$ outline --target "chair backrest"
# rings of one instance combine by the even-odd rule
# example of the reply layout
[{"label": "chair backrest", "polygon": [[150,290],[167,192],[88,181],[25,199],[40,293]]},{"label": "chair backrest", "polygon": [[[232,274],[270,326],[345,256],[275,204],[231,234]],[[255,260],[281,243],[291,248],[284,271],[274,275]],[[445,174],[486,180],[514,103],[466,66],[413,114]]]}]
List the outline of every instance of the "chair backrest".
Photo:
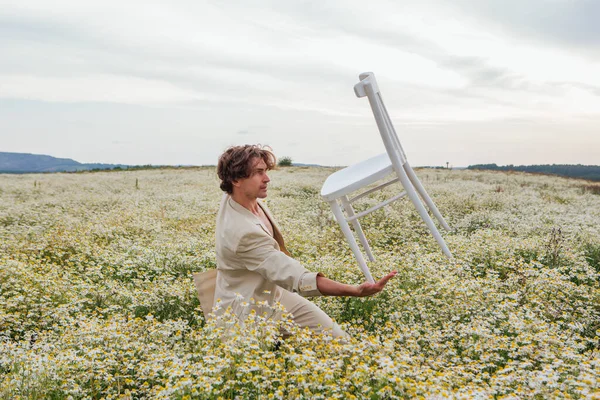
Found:
[{"label": "chair backrest", "polygon": [[399,159],[402,165],[406,164],[407,158],[394,128],[384,103],[373,72],[366,72],[359,75],[360,81],[354,87],[355,94],[359,97],[367,97],[371,107],[379,130],[387,152],[392,162],[395,163],[395,159]]}]

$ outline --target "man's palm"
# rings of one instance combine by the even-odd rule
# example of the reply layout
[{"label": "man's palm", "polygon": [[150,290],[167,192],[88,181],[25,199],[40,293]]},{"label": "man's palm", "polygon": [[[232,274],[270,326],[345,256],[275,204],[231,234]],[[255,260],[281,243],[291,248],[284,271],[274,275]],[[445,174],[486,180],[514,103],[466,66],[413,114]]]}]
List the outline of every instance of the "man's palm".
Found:
[{"label": "man's palm", "polygon": [[378,281],[373,283],[366,282],[358,286],[359,292],[358,297],[364,297],[372,295],[377,293],[381,291],[385,286],[389,280],[397,274],[397,271],[392,271],[384,277]]}]

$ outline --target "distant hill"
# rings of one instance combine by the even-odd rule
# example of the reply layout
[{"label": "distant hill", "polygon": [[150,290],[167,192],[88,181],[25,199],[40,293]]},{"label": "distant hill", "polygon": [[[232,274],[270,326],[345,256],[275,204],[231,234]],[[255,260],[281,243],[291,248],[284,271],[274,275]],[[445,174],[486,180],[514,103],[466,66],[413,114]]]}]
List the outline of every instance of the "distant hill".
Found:
[{"label": "distant hill", "polygon": [[66,158],[58,158],[46,155],[42,155],[23,153],[0,152],[0,173],[33,173],[56,172],[71,172],[98,169],[128,168],[128,165],[118,164],[84,163],[78,162],[74,160]]},{"label": "distant hill", "polygon": [[318,164],[314,164],[296,163],[292,163],[292,166],[297,167],[323,167],[323,165]]},{"label": "distant hill", "polygon": [[469,166],[466,168],[473,170],[485,170],[508,171],[518,171],[532,173],[537,173],[555,175],[566,177],[577,178],[593,181],[600,181],[600,166],[590,165],[583,165],[579,164],[575,165],[563,164],[541,165],[533,165],[527,166],[523,165],[517,166],[513,165],[499,166],[495,164],[478,164]]}]

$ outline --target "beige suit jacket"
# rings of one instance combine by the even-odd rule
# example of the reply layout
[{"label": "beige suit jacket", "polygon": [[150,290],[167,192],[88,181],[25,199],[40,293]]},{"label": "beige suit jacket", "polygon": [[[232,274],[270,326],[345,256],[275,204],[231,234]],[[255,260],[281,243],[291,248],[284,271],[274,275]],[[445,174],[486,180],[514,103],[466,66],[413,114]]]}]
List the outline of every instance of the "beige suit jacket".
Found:
[{"label": "beige suit jacket", "polygon": [[259,201],[259,204],[269,219],[274,231],[273,236],[257,216],[236,202],[228,195],[224,195],[218,212],[216,228],[216,241],[217,273],[214,299],[221,310],[225,310],[230,306],[236,308],[236,303],[243,301],[258,303],[264,301],[272,304],[281,298],[282,290],[295,292],[305,297],[322,295],[317,289],[316,278],[318,274],[307,270],[297,261],[290,257],[286,249],[280,232],[268,208]]}]

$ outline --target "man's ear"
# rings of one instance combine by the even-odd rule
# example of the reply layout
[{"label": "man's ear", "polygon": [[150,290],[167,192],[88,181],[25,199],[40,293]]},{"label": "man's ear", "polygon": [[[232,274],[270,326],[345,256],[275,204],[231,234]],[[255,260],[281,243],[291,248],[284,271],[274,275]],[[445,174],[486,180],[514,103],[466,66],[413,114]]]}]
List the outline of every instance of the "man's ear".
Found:
[{"label": "man's ear", "polygon": [[235,187],[240,187],[240,181],[238,180],[232,180],[232,185]]}]

